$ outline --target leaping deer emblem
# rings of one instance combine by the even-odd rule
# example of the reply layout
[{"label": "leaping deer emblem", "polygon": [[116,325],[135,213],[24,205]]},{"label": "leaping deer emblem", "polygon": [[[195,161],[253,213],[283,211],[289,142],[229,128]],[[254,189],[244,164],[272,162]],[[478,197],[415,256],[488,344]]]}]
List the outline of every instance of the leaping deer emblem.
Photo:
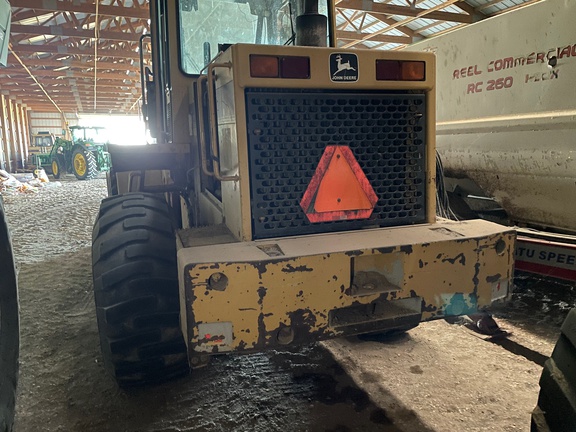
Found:
[{"label": "leaping deer emblem", "polygon": [[339,73],[343,71],[349,70],[356,71],[356,69],[350,65],[350,61],[342,62],[342,58],[340,54],[339,54],[334,58],[336,58],[337,64],[337,68],[336,72],[334,72],[333,76],[335,76]]}]

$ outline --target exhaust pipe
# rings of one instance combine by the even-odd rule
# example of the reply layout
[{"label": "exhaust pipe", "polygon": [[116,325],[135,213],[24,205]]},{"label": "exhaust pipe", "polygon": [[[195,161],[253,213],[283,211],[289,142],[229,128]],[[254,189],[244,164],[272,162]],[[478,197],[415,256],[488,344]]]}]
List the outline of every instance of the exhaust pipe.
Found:
[{"label": "exhaust pipe", "polygon": [[327,47],[327,17],[318,13],[318,0],[302,0],[302,12],[296,19],[296,39],[295,44],[299,46],[306,46]]}]

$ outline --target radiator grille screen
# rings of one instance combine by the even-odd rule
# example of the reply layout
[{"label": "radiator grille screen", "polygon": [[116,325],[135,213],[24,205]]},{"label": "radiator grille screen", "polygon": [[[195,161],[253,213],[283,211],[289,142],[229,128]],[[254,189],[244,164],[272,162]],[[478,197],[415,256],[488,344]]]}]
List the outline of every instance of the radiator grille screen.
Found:
[{"label": "radiator grille screen", "polygon": [[[254,239],[358,229],[366,227],[386,227],[425,222],[425,113],[425,96],[421,94],[382,94],[351,92],[331,93],[289,89],[246,89],[249,164],[251,181],[251,208]],[[327,145],[348,145],[378,196],[378,201],[370,218],[361,220],[310,223],[299,205]]]}]

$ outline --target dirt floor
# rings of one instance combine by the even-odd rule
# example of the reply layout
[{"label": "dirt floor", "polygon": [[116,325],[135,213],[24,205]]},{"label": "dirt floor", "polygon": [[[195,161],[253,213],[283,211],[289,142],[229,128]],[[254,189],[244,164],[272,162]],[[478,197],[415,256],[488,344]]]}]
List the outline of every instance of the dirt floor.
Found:
[{"label": "dirt floor", "polygon": [[529,431],[530,411],[536,402],[541,364],[550,353],[562,319],[573,302],[573,287],[529,278],[512,303],[497,308],[500,323],[513,334],[507,339],[487,341],[460,325],[451,325],[442,321],[422,325],[408,334],[388,341],[348,339],[303,347],[292,351],[272,352],[247,356],[222,356],[214,358],[209,366],[185,378],[158,386],[127,392],[120,390],[106,374],[101,363],[92,291],[90,246],[92,226],[100,201],[106,194],[105,179],[80,182],[68,177],[62,181],[62,187],[51,187],[36,194],[5,196],[5,202],[19,268],[21,308],[21,369],[15,432],[56,431],[144,431],[167,432],[196,431],[485,431]]}]

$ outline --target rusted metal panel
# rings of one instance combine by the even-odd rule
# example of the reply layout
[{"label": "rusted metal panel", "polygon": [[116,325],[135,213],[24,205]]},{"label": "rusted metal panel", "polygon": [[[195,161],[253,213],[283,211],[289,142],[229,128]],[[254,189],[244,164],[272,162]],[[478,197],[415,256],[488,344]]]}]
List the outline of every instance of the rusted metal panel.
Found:
[{"label": "rusted metal panel", "polygon": [[[447,222],[438,224],[383,230],[369,230],[284,239],[277,239],[275,253],[268,256],[269,248],[260,248],[262,242],[246,242],[186,248],[179,251],[183,325],[191,356],[215,352],[256,350],[292,342],[298,343],[360,332],[386,330],[404,318],[428,320],[445,316],[471,313],[491,303],[495,284],[502,283],[506,286],[512,275],[514,239],[514,231],[485,221],[469,221],[461,223]],[[337,325],[329,318],[348,308],[364,305],[363,313],[373,313],[372,318],[363,319],[360,327],[352,319],[348,325]],[[394,301],[419,298],[420,311],[416,311]],[[354,281],[364,280],[362,289],[353,289]],[[366,280],[367,271],[373,277]],[[212,334],[219,328],[222,334]],[[225,334],[230,329],[232,338]]]}]

